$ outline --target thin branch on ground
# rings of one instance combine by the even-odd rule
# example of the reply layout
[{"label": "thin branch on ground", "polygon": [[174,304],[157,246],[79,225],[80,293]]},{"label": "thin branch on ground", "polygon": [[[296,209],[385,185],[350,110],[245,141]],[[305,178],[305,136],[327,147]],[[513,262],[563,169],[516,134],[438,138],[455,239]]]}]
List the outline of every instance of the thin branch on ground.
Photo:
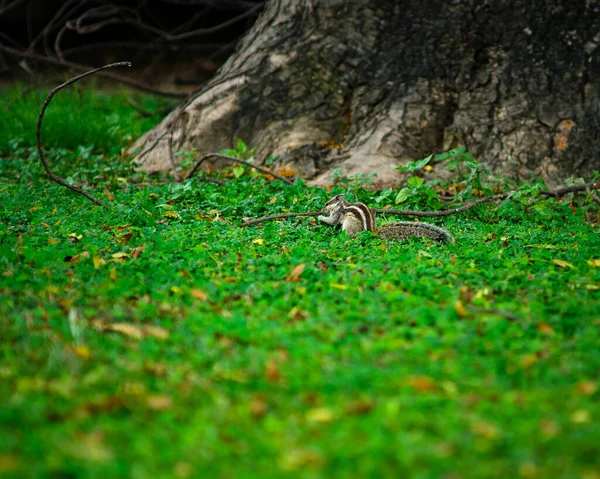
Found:
[{"label": "thin branch on ground", "polygon": [[376,209],[372,209],[373,212],[395,215],[417,216],[426,217],[438,217],[447,216],[466,211],[482,203],[496,201],[506,199],[512,192],[505,193],[482,198],[466,204],[458,208],[456,208],[431,212],[411,210],[396,210]]},{"label": "thin branch on ground", "polygon": [[219,153],[209,153],[200,158],[194,165],[193,167],[187,175],[186,178],[187,179],[194,175],[196,171],[204,161],[210,158],[219,158],[224,159],[245,165],[255,169],[265,174],[270,175],[286,183],[287,184],[291,185],[294,183],[292,181],[279,175],[268,169],[263,167],[235,157]]},{"label": "thin branch on ground", "polygon": [[578,184],[561,187],[551,191],[546,191],[544,190],[540,191],[540,194],[551,197],[558,198],[563,196],[569,193],[576,192],[585,191],[591,189],[600,189],[600,180],[593,183]]},{"label": "thin branch on ground", "polygon": [[271,216],[264,217],[256,219],[247,219],[243,220],[241,227],[244,227],[268,221],[291,218],[294,217],[306,216],[313,217],[323,213],[319,211],[317,212],[294,213]]},{"label": "thin branch on ground", "polygon": [[[469,210],[482,203],[497,201],[503,200],[509,198],[514,191],[508,192],[486,197],[467,203],[461,207],[450,209],[431,212],[426,211],[406,210],[401,210],[371,209],[375,213],[423,217],[441,217],[455,214]],[[591,189],[600,189],[600,180],[593,183],[589,183],[558,188],[550,191],[539,191],[543,195],[558,198],[572,192],[585,191]],[[307,213],[295,213],[264,217],[253,220],[244,221],[241,226],[243,227],[273,220],[282,219],[299,216],[317,216],[323,212],[309,212]]]},{"label": "thin branch on ground", "polygon": [[108,206],[76,186],[69,184],[64,180],[53,173],[50,168],[44,155],[41,140],[41,132],[43,117],[45,112],[53,97],[57,92],[78,81],[86,77],[94,74],[102,70],[119,66],[131,66],[131,62],[117,62],[100,67],[72,78],[55,88],[49,93],[38,116],[36,133],[37,145],[37,149],[43,166],[47,174],[51,180],[82,195],[98,205],[108,210]]}]

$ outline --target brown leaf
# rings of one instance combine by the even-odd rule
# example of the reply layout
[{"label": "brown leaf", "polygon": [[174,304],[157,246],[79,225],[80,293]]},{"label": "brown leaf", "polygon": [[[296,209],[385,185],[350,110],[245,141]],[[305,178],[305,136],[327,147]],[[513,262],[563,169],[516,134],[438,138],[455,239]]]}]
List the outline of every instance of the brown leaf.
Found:
[{"label": "brown leaf", "polygon": [[205,301],[208,299],[208,295],[203,291],[199,289],[193,287],[190,291],[190,295],[195,299],[197,299],[201,301]]},{"label": "brown leaf", "polygon": [[104,189],[104,193],[108,201],[113,201],[114,199],[114,195],[112,195],[110,191],[106,188]]},{"label": "brown leaf", "polygon": [[113,323],[106,326],[105,330],[120,333],[129,337],[136,339],[143,339],[143,330],[137,326],[127,323]]},{"label": "brown leaf", "polygon": [[476,420],[471,425],[471,431],[476,435],[485,439],[494,439],[499,436],[499,432],[498,428],[494,425],[490,423],[480,420]]},{"label": "brown leaf", "polygon": [[89,258],[90,256],[89,252],[85,251],[77,255],[65,257],[64,261],[69,263],[70,264],[74,264],[78,263],[81,259]]},{"label": "brown leaf", "polygon": [[437,387],[434,381],[430,377],[426,376],[410,376],[405,380],[405,384],[420,392],[427,392],[434,391]]},{"label": "brown leaf", "polygon": [[275,196],[267,203],[270,204],[274,204],[277,200],[277,196]]},{"label": "brown leaf", "polygon": [[145,243],[140,246],[134,249],[133,253],[132,251],[132,256],[134,259],[139,257],[145,248],[146,246],[146,244]]},{"label": "brown leaf", "polygon": [[583,395],[590,396],[594,394],[597,390],[598,388],[597,384],[592,381],[588,380],[584,380],[577,385],[577,389],[579,393]]},{"label": "brown leaf", "polygon": [[267,404],[263,396],[257,395],[252,398],[250,405],[250,412],[254,418],[261,418],[266,414],[268,409]]},{"label": "brown leaf", "polygon": [[170,333],[166,330],[162,328],[156,326],[148,325],[144,326],[144,331],[147,335],[155,337],[155,338],[163,340],[168,338]]},{"label": "brown leaf", "polygon": [[298,265],[297,265],[284,280],[284,282],[295,282],[299,281],[300,276],[304,270],[306,265],[303,263]]},{"label": "brown leaf", "polygon": [[553,336],[555,333],[554,329],[547,323],[543,322],[540,322],[536,324],[536,329],[541,333],[549,336]]},{"label": "brown leaf", "polygon": [[120,243],[126,245],[133,235],[133,232],[129,232],[125,234],[119,239],[119,241]]},{"label": "brown leaf", "polygon": [[158,411],[162,411],[170,409],[172,406],[172,398],[169,396],[156,394],[158,395],[150,395],[146,397],[146,402],[148,407],[153,410]]},{"label": "brown leaf", "polygon": [[272,359],[269,359],[266,364],[264,372],[266,380],[270,382],[278,382],[280,379],[280,373],[278,364]]}]

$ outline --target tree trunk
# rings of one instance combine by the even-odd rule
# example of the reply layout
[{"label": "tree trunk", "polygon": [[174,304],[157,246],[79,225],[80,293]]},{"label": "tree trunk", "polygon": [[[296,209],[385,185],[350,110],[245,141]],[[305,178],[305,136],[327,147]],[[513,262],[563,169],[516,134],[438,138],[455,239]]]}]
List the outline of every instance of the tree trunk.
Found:
[{"label": "tree trunk", "polygon": [[149,172],[169,170],[166,130],[173,121],[173,151],[197,148],[201,154],[232,147],[238,137],[255,149],[259,160],[276,155],[275,167],[285,165],[318,184],[328,184],[336,167],[346,175],[377,173],[380,182],[396,182],[400,177],[391,167],[463,144],[489,169],[517,179],[540,176],[551,185],[570,175],[586,175],[600,166],[600,4],[593,0],[488,0],[358,0],[270,0],[263,13],[205,91],[192,100],[178,119],[175,112],[136,143],[137,152],[155,148],[135,159],[142,169]]}]

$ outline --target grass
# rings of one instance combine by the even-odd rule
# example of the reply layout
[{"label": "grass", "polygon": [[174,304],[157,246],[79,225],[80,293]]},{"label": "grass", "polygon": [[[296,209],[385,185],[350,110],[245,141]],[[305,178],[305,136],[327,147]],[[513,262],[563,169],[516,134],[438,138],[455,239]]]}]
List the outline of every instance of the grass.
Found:
[{"label": "grass", "polygon": [[[141,119],[126,101],[128,94],[105,95],[85,89],[61,92],[50,106],[43,133],[49,160],[56,172],[109,201],[109,213],[45,178],[33,147],[33,126],[45,94],[20,98],[13,92],[5,93],[4,105],[19,120],[0,123],[0,473],[7,477],[140,478],[233,477],[600,478],[600,391],[600,254],[598,228],[585,221],[598,213],[585,197],[535,200],[526,194],[497,206],[487,205],[437,222],[456,236],[457,244],[443,245],[422,240],[384,242],[366,231],[353,239],[307,218],[239,229],[242,217],[319,209],[330,195],[343,192],[370,204],[393,204],[393,193],[364,190],[359,179],[326,192],[297,181],[293,187],[239,170],[220,173],[224,187],[194,179],[182,185],[134,172],[121,150],[157,119]],[[157,110],[148,98],[135,99]],[[421,203],[410,207],[428,208],[426,195]]]}]

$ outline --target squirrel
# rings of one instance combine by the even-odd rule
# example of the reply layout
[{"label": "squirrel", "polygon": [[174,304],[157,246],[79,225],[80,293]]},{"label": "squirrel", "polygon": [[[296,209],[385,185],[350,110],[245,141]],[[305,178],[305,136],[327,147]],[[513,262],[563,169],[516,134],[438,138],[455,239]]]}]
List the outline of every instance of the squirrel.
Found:
[{"label": "squirrel", "polygon": [[407,239],[411,237],[423,237],[442,242],[454,242],[453,238],[447,231],[432,224],[413,222],[402,222],[387,224],[377,228],[375,217],[372,210],[363,203],[349,203],[342,193],[327,201],[323,208],[324,215],[319,215],[317,219],[331,226],[341,225],[343,231],[352,236],[361,231],[367,230],[372,231],[381,238],[391,238],[399,240]]}]

